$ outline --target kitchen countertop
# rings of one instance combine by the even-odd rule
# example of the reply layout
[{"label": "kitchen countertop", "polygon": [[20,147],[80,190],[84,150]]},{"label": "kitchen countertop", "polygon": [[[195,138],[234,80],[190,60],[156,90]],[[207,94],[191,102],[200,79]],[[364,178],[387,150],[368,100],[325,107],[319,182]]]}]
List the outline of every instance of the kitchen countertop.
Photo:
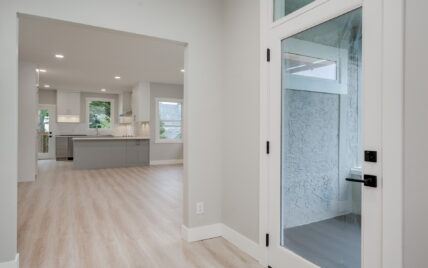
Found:
[{"label": "kitchen countertop", "polygon": [[112,136],[91,136],[88,136],[84,137],[75,137],[74,136],[73,141],[94,141],[117,140],[148,140],[151,138],[146,137],[142,137],[136,136],[130,137]]}]

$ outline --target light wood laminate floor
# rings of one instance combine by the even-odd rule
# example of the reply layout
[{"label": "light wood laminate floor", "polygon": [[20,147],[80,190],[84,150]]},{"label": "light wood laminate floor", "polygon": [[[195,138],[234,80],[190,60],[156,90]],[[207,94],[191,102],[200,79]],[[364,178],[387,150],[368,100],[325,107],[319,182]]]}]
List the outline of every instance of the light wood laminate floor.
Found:
[{"label": "light wood laminate floor", "polygon": [[39,162],[39,174],[36,182],[19,183],[18,194],[18,246],[21,268],[55,268],[70,267],[74,268],[143,267],[260,267],[255,260],[246,255],[222,238],[217,238],[189,244],[181,239],[182,189],[182,165],[88,170],[72,170],[72,162],[60,162],[44,160]]}]

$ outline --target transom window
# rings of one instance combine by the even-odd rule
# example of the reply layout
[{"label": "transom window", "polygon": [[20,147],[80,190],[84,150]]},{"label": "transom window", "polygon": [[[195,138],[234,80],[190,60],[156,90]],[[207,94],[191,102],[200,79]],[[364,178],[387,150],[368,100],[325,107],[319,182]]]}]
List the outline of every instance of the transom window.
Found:
[{"label": "transom window", "polygon": [[274,6],[274,21],[275,21],[292,13],[313,2],[315,1],[313,0],[273,0]]},{"label": "transom window", "polygon": [[88,128],[92,129],[98,128],[101,129],[111,129],[113,126],[113,115],[114,99],[100,99],[87,99]]},{"label": "transom window", "polygon": [[182,132],[183,128],[182,123],[182,99],[164,99],[156,98],[156,115],[157,119],[156,128],[156,143],[182,143]]}]

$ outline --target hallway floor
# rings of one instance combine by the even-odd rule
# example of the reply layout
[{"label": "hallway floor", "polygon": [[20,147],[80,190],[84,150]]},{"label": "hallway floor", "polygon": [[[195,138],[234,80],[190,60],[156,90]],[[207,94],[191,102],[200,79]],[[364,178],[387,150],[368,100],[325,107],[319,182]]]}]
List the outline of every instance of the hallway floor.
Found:
[{"label": "hallway floor", "polygon": [[72,170],[72,162],[59,162],[48,160],[39,161],[39,174],[36,182],[19,183],[18,194],[18,247],[21,268],[59,268],[132,267],[201,267],[205,268],[212,267],[261,267],[256,261],[222,238],[217,238],[189,244],[181,239],[182,199],[182,166],[178,165],[89,170]]}]

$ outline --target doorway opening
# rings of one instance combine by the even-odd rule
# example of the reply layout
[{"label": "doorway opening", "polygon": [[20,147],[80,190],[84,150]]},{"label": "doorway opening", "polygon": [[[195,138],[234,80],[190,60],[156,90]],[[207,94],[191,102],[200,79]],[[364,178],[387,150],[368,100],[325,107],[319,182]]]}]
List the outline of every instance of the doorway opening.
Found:
[{"label": "doorway opening", "polygon": [[[19,98],[32,105],[19,105],[19,111],[21,115],[32,119],[31,123],[18,122],[25,136],[19,137],[19,142],[25,139],[35,145],[22,147],[23,153],[34,156],[31,161],[38,162],[33,171],[34,177],[25,181],[34,181],[37,173],[37,183],[18,183],[19,238],[18,247],[21,267],[33,267],[37,262],[46,267],[53,266],[106,266],[103,260],[109,259],[120,266],[125,263],[136,267],[141,260],[139,254],[111,256],[111,248],[102,246],[114,240],[117,246],[128,247],[129,252],[144,252],[143,248],[156,241],[156,237],[146,241],[147,245],[130,245],[126,237],[148,237],[154,233],[166,233],[171,240],[181,241],[183,186],[183,164],[186,127],[183,110],[186,106],[184,91],[185,61],[184,56],[186,44],[173,41],[26,15],[19,15]],[[83,247],[90,244],[98,245],[89,257],[75,258],[70,254],[77,243]],[[59,249],[64,257],[60,261],[55,250],[49,245],[65,245]],[[28,169],[28,162],[22,158],[17,169]],[[42,234],[37,226],[43,225],[53,227]],[[50,242],[38,241],[34,238],[50,236]],[[42,250],[40,259],[34,259],[33,251]],[[153,266],[163,262],[150,260],[146,265]],[[88,234],[86,238],[80,237],[82,231]],[[60,211],[69,211],[66,216]],[[58,235],[52,230],[60,230]]]}]

